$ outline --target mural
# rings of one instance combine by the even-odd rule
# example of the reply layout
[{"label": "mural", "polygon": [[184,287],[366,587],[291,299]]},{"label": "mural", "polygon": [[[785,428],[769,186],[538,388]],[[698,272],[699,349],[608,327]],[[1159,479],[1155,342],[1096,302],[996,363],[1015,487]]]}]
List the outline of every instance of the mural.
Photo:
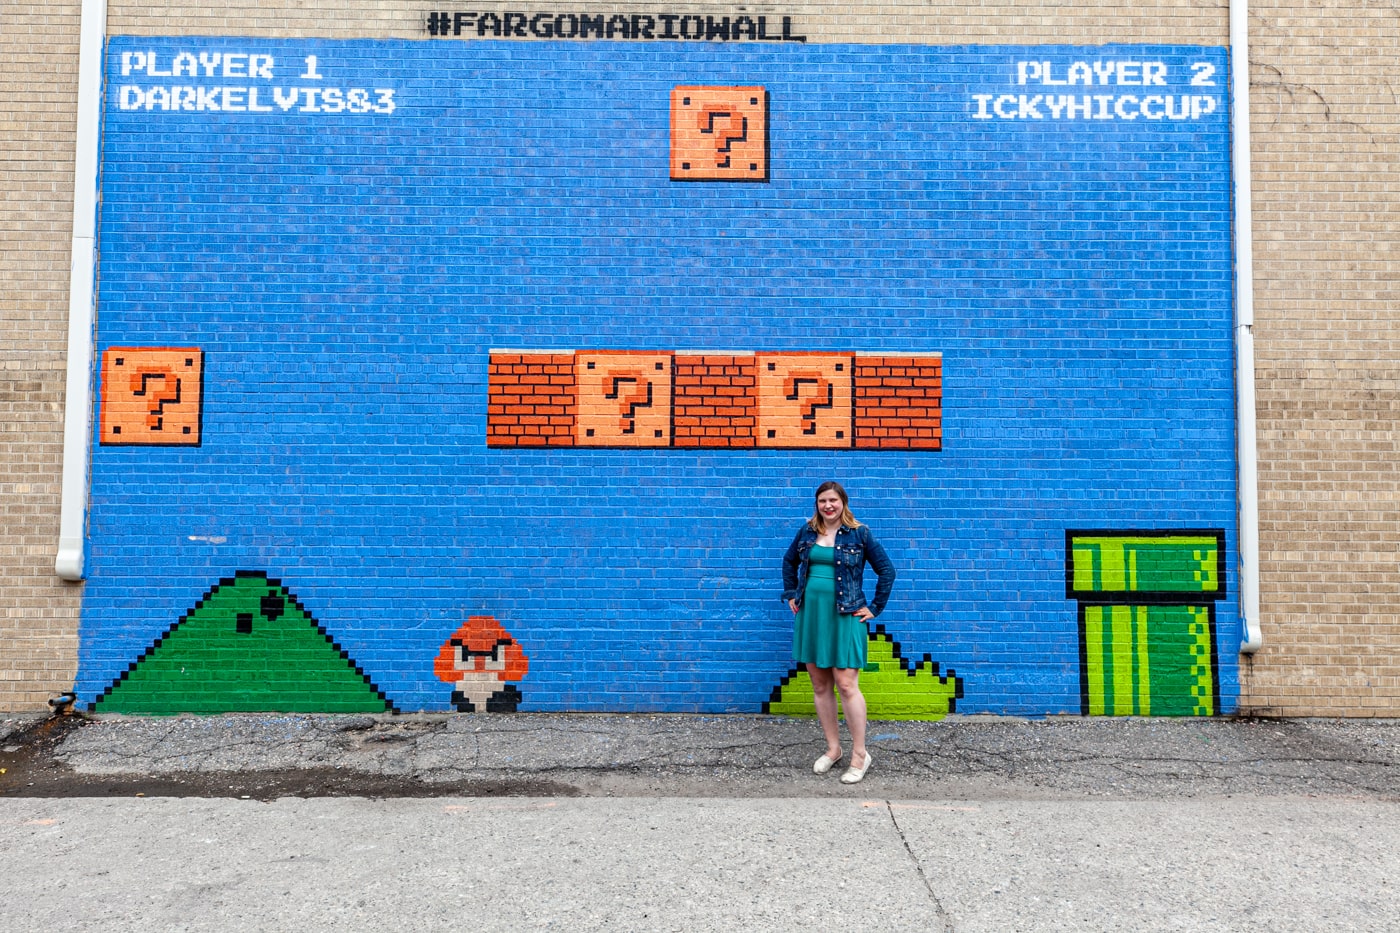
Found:
[{"label": "mural", "polygon": [[958,713],[1208,715],[1232,712],[1238,695],[1237,608],[1223,558],[1236,533],[1228,121],[1223,48],[1139,45],[955,47],[810,43],[788,18],[728,23],[712,42],[693,42],[695,22],[561,15],[512,25],[454,14],[432,32],[463,40],[280,40],[205,36],[111,37],[107,46],[100,199],[99,408],[92,462],[90,540],[75,693],[98,711],[353,710],[803,712],[812,694],[789,660],[791,614],[780,598],[780,558],[820,481],[839,479],[897,564],[900,579],[872,637],[865,681],[874,716],[933,718]]}]

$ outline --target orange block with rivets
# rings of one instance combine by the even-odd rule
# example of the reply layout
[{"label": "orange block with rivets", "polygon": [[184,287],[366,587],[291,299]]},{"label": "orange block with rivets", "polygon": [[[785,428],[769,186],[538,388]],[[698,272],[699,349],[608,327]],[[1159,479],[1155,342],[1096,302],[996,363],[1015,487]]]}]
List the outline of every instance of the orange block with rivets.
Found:
[{"label": "orange block with rivets", "polygon": [[671,117],[670,178],[675,181],[767,182],[768,178],[768,96],[763,86],[677,86],[671,92]]},{"label": "orange block with rivets", "polygon": [[101,372],[100,443],[106,445],[198,446],[201,441],[203,362],[202,350],[198,348],[156,348],[112,347],[103,352]]},{"label": "orange block with rivets", "polygon": [[576,442],[582,446],[671,446],[672,382],[672,354],[662,352],[606,351],[602,352],[577,352],[576,357],[578,407]]},{"label": "orange block with rivets", "polygon": [[757,354],[758,412],[756,438],[759,447],[797,447],[840,448],[853,446],[853,410],[854,356],[847,354],[797,353],[772,354]]}]

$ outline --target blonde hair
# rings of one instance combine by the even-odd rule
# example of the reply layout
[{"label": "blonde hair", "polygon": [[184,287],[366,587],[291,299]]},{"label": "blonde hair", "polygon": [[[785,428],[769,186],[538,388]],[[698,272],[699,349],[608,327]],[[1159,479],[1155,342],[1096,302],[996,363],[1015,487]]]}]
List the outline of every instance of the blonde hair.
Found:
[{"label": "blonde hair", "polygon": [[[818,487],[814,496],[814,500],[818,498],[824,493],[830,491],[836,492],[842,503],[841,525],[848,528],[857,528],[861,524],[855,517],[849,507],[849,498],[844,488],[838,483],[834,481],[826,481]],[[825,529],[825,524],[820,512],[814,507],[814,513],[807,523],[812,530],[820,535]]]}]

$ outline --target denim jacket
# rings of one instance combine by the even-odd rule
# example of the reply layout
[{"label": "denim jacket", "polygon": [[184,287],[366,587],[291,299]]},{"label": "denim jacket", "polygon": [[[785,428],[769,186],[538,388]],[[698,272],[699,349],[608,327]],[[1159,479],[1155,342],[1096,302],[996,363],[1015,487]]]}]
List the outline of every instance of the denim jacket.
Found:
[{"label": "denim jacket", "polygon": [[[835,542],[836,595],[838,612],[851,615],[867,604],[863,590],[863,568],[867,562],[873,567],[878,577],[875,596],[869,603],[870,611],[877,616],[881,613],[890,595],[896,575],[894,567],[884,549],[865,524],[853,529],[842,525],[837,531]],[[810,564],[810,550],[819,537],[805,522],[793,540],[783,559],[783,601],[796,599],[801,606]]]}]

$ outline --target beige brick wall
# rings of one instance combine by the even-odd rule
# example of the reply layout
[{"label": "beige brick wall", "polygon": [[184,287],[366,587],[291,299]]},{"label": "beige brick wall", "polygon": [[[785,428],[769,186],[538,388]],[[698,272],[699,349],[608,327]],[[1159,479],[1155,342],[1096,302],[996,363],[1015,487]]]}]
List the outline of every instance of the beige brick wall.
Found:
[{"label": "beige brick wall", "polygon": [[0,710],[41,709],[49,697],[70,687],[75,670],[80,587],[60,582],[53,570],[60,501],[69,245],[72,229],[72,183],[76,92],[78,3],[45,2],[0,4],[0,185],[0,337],[4,350],[0,363],[0,589]]},{"label": "beige brick wall", "polygon": [[1153,42],[1226,45],[1225,4],[1187,0],[1164,0],[1142,4],[1091,3],[1084,0],[1014,0],[999,2],[928,0],[888,3],[767,3],[753,4],[628,2],[624,3],[515,2],[449,2],[434,0],[229,0],[220,4],[164,2],[132,3],[109,0],[109,31],[114,34],[151,35],[211,34],[216,35],[424,38],[427,11],[498,10],[572,11],[591,8],[637,12],[733,13],[738,8],[751,15],[792,15],[810,41],[845,42],[912,42],[953,44]]},{"label": "beige brick wall", "polygon": [[[1400,576],[1397,572],[1396,410],[1400,400],[1400,370],[1390,362],[1400,344],[1400,317],[1390,312],[1400,295],[1395,246],[1400,227],[1400,180],[1396,170],[1400,20],[1391,4],[1368,0],[1327,4],[1253,0],[1251,17],[1258,373],[1264,647],[1242,670],[1243,708],[1284,714],[1400,715]],[[35,708],[71,683],[75,663],[78,589],[58,582],[51,571],[57,534],[78,3],[7,3],[0,9],[0,169],[7,191],[0,209],[0,320],[6,352],[0,386],[0,459],[4,507],[0,533],[0,709]],[[748,5],[749,13],[792,14],[811,41],[970,43],[1133,42],[1227,44],[1226,4],[1184,0],[1119,5],[1078,2],[932,2],[925,3]],[[428,9],[505,9],[507,5],[357,0],[231,0],[218,4],[109,1],[109,33],[422,38]],[[667,10],[730,12],[730,5],[688,4]],[[532,3],[530,9],[573,9],[577,4]]]},{"label": "beige brick wall", "polygon": [[1400,480],[1397,476],[1397,414],[1400,410],[1400,254],[1400,169],[1397,165],[1400,92],[1400,19],[1393,4],[1359,0],[1322,6],[1297,0],[1252,0],[1251,29],[1257,371],[1260,478],[1262,616],[1266,645],[1244,669],[1242,707],[1289,715],[1400,715]]}]

